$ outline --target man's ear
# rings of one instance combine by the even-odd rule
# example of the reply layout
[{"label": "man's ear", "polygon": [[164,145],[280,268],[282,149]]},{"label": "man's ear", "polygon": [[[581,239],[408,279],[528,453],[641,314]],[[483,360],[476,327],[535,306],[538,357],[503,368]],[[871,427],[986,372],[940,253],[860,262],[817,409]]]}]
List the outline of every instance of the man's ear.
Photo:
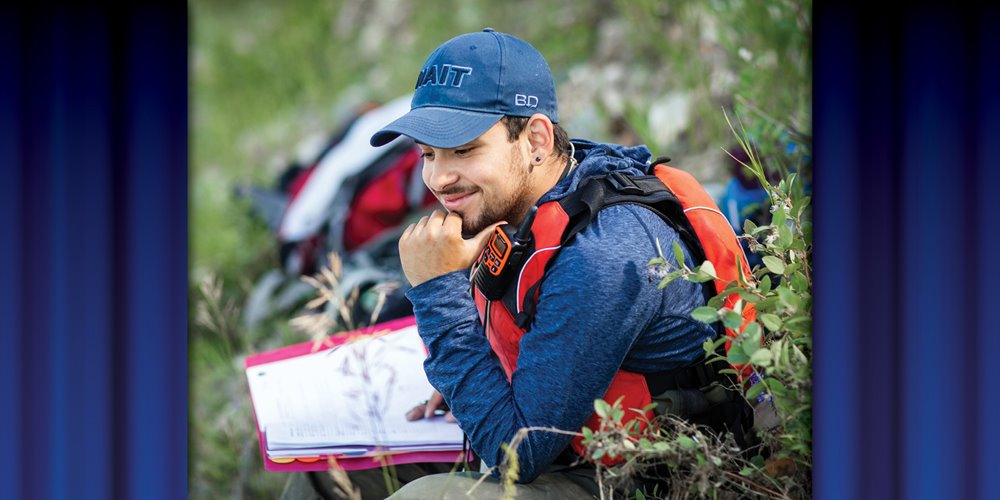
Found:
[{"label": "man's ear", "polygon": [[554,128],[550,119],[547,116],[537,113],[530,117],[525,129],[530,148],[530,152],[532,159],[541,158],[541,162],[536,163],[544,162],[552,152],[554,147]]}]

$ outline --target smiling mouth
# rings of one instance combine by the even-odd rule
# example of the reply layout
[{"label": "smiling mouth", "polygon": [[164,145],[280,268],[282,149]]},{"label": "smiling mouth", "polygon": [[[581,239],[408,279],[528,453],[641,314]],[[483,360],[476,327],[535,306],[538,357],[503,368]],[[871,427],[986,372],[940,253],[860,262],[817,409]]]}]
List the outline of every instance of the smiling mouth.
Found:
[{"label": "smiling mouth", "polygon": [[452,212],[459,210],[470,201],[472,196],[477,192],[474,191],[466,193],[462,193],[440,196],[439,200],[446,209]]}]

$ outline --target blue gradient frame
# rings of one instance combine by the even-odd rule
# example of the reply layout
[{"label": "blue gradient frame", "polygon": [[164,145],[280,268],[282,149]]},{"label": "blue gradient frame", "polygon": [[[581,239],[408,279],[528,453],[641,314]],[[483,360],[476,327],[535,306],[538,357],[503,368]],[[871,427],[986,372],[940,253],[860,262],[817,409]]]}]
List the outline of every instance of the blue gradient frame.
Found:
[{"label": "blue gradient frame", "polygon": [[0,498],[185,498],[187,458],[187,225],[187,32],[186,5],[105,9],[99,7],[3,8],[0,12],[0,306],[0,390],[6,400],[0,408],[0,439],[9,447],[0,460]]},{"label": "blue gradient frame", "polygon": [[814,493],[816,498],[995,498],[988,484],[1000,470],[991,455],[999,443],[991,424],[999,417],[993,396],[990,357],[999,350],[997,321],[990,318],[999,293],[991,281],[1000,274],[990,243],[996,240],[991,224],[1000,213],[997,194],[1000,165],[991,147],[1000,141],[1000,110],[995,88],[998,10],[985,8],[958,13],[947,8],[915,7],[886,17],[841,6],[817,6],[815,21],[815,236]]}]

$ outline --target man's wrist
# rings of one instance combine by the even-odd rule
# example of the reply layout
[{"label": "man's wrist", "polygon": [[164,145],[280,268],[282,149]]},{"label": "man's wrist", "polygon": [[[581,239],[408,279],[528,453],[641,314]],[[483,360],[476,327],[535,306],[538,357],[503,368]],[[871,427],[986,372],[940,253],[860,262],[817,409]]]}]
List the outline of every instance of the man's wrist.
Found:
[{"label": "man's wrist", "polygon": [[457,318],[467,317],[466,310],[475,306],[468,292],[470,284],[467,275],[467,271],[454,271],[430,279],[408,290],[405,295],[413,305],[413,311],[421,328],[433,328],[442,327],[450,324]]},{"label": "man's wrist", "polygon": [[[456,281],[460,280],[466,284],[468,283],[468,270],[458,270],[445,273],[425,279],[416,284],[411,284],[411,288],[405,293],[412,303],[411,292],[419,301],[425,297],[438,295],[442,292],[447,293],[453,293],[456,287]],[[427,293],[432,289],[434,293]]]}]

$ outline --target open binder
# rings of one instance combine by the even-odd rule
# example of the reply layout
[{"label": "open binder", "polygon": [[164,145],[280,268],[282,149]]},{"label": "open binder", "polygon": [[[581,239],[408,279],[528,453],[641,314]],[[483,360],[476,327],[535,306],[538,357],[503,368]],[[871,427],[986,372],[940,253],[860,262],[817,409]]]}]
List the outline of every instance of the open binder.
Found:
[{"label": "open binder", "polygon": [[446,423],[441,416],[407,423],[404,412],[428,397],[433,389],[427,381],[422,364],[427,352],[416,332],[415,318],[411,316],[332,337],[322,343],[307,342],[249,356],[244,362],[265,471],[295,471],[328,470],[331,456],[340,468],[352,470],[419,462],[456,462],[462,460],[463,436],[456,423]]}]

